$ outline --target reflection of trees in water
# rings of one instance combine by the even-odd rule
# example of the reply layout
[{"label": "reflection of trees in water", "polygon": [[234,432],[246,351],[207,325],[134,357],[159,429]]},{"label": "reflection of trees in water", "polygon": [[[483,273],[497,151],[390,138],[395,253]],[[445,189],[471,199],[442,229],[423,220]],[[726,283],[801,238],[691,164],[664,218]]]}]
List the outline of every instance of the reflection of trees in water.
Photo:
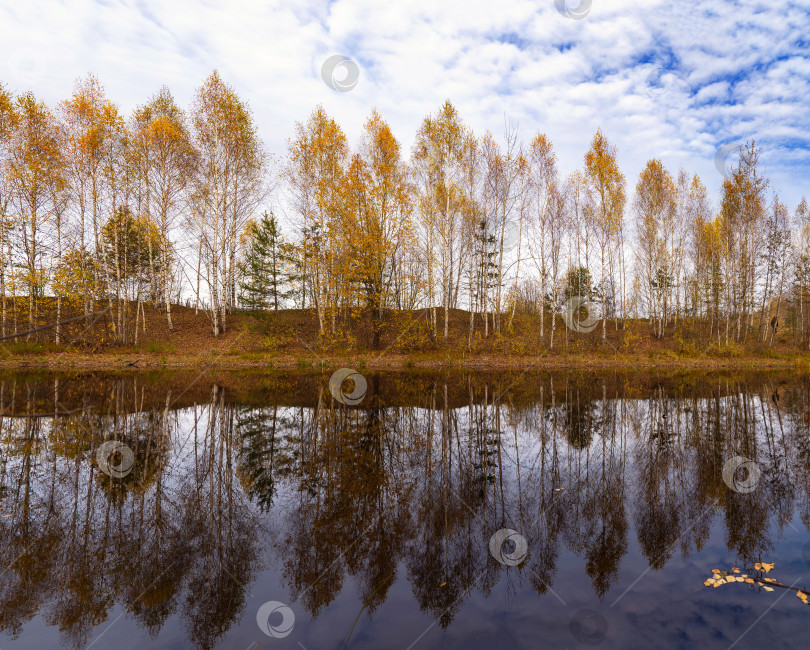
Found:
[{"label": "reflection of trees in water", "polygon": [[[334,600],[350,577],[368,615],[381,606],[396,579],[406,579],[419,606],[447,627],[472,589],[486,594],[502,579],[511,598],[525,580],[541,595],[553,590],[558,557],[565,550],[578,554],[600,599],[616,584],[632,521],[642,554],[653,568],[663,568],[679,550],[683,557],[704,546],[713,521],[721,518],[730,552],[757,562],[772,546],[770,526],[785,527],[797,510],[810,527],[810,389],[804,381],[791,390],[721,381],[700,390],[658,387],[640,397],[621,385],[552,376],[520,391],[520,400],[482,381],[429,379],[409,393],[410,406],[390,406],[374,377],[361,409],[339,406],[324,389],[314,407],[286,406],[276,396],[255,408],[227,402],[225,389],[213,385],[208,402],[180,411],[173,410],[170,390],[160,399],[135,376],[116,380],[102,403],[83,400],[74,385],[70,404],[60,404],[65,381],[0,381],[0,412],[16,415],[0,418],[0,504],[0,548],[9,568],[0,577],[0,628],[16,635],[39,610],[73,646],[84,646],[117,603],[154,637],[170,616],[178,615],[192,645],[211,648],[244,612],[246,587],[259,567],[260,513],[271,513],[273,550],[293,598],[314,616]],[[515,568],[499,564],[488,551],[489,538],[500,528],[517,529],[529,542],[527,561]],[[135,466],[122,480],[100,473],[93,455],[102,441],[119,440],[134,450]],[[728,489],[722,479],[723,463],[735,454],[754,459],[762,471],[758,490],[745,495]],[[42,413],[42,404],[50,401],[55,413]]]},{"label": "reflection of trees in water", "polygon": [[[369,421],[378,423],[382,445],[380,466],[391,467],[387,475],[405,489],[399,493],[386,492],[379,512],[400,512],[405,501],[411,513],[398,534],[406,537],[401,558],[392,550],[379,570],[368,572],[362,591],[370,594],[392,566],[403,561],[418,605],[447,626],[472,587],[487,592],[506,572],[507,580],[526,578],[541,595],[553,585],[557,558],[562,546],[582,556],[596,594],[604,597],[618,578],[621,561],[628,549],[629,515],[632,519],[641,550],[652,568],[661,568],[678,552],[685,556],[703,546],[718,512],[723,517],[729,549],[741,557],[758,557],[771,547],[767,524],[785,525],[792,517],[793,505],[801,495],[781,484],[785,475],[807,475],[809,466],[790,464],[807,432],[794,417],[789,427],[784,407],[779,414],[761,393],[746,385],[722,383],[701,394],[674,394],[660,386],[645,400],[627,398],[605,385],[572,385],[551,380],[538,387],[536,403],[506,408],[507,399],[485,386],[470,386],[470,403],[466,409],[445,408],[446,387],[438,382],[426,389],[423,407],[410,409],[406,419],[397,408],[342,409],[330,404],[308,414],[307,435],[318,452],[307,459],[307,472],[320,468],[321,485],[313,499],[322,506],[318,510],[291,508],[285,526],[294,525],[301,540],[329,540],[322,527],[337,535],[336,522],[347,517],[346,510],[362,512],[363,492],[377,482],[361,479],[345,481],[343,475],[365,477],[354,461],[335,455],[328,443],[339,429],[359,442]],[[294,593],[307,592],[303,604],[314,614],[333,599],[342,584],[342,558],[329,555],[335,588],[318,585],[316,570],[306,580],[295,566],[313,567],[311,556],[292,551],[283,557],[290,575],[296,576]],[[501,527],[518,529],[529,541],[529,556],[525,565],[508,569],[493,561],[486,546],[490,535]],[[730,491],[722,481],[722,466],[732,455],[748,455],[763,466],[762,484],[751,496]],[[337,512],[322,508],[337,487],[345,509]],[[372,526],[363,532],[363,545],[374,548],[373,536],[392,529]],[[350,534],[340,538],[339,550],[358,539]],[[350,551],[356,562],[361,544]],[[374,517],[358,519],[368,526]]]},{"label": "reflection of trees in water", "polygon": [[[47,623],[58,626],[66,643],[80,648],[88,643],[96,626],[104,622],[116,602],[154,636],[170,615],[179,614],[196,647],[210,647],[226,632],[243,606],[245,585],[252,577],[256,556],[256,535],[243,492],[235,484],[235,428],[215,387],[210,403],[198,411],[191,431],[179,432],[178,413],[169,410],[170,398],[143,411],[143,387],[133,378],[116,383],[104,404],[87,405],[76,414],[46,418],[15,405],[16,417],[1,417],[3,510],[12,510],[12,517],[0,519],[0,547],[6,564],[0,587],[0,628],[18,635],[24,623],[41,610]],[[94,454],[101,441],[116,439],[133,448],[135,461],[131,474],[114,480],[97,469]],[[0,384],[0,405],[5,413],[13,400],[35,403],[38,391],[59,389],[39,383]],[[194,452],[181,459],[168,457],[184,436]]]}]

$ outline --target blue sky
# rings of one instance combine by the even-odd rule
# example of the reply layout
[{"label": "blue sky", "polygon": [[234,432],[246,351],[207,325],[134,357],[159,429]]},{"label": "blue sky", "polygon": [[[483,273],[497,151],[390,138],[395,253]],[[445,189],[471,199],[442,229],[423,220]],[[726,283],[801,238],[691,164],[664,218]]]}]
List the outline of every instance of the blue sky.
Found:
[{"label": "blue sky", "polygon": [[[568,18],[563,0],[417,0],[382,2],[378,0],[189,2],[179,0],[84,0],[7,2],[0,9],[0,79],[13,91],[31,90],[51,104],[69,95],[75,78],[93,71],[109,93],[126,114],[166,83],[181,104],[188,107],[195,88],[214,67],[250,103],[269,151],[281,156],[295,124],[321,102],[356,143],[366,116],[375,106],[389,122],[408,152],[420,121],[449,98],[479,135],[488,129],[500,138],[505,115],[518,124],[524,141],[543,131],[553,140],[564,174],[579,168],[594,131],[600,126],[617,148],[630,189],[647,159],[659,156],[675,174],[680,166],[702,175],[716,206],[722,177],[714,161],[719,146],[754,138],[761,147],[763,168],[792,211],[802,195],[810,195],[810,0],[671,1],[584,0],[568,0]],[[320,76],[324,60],[337,53],[357,62],[361,77],[349,93],[330,89]]]}]

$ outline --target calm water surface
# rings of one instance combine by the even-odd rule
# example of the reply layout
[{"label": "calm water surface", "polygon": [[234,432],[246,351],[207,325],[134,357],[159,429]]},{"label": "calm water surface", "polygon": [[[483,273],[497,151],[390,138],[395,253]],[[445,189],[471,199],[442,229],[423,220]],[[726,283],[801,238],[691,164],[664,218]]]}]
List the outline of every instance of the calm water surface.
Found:
[{"label": "calm water surface", "polygon": [[[17,648],[454,648],[808,648],[810,609],[795,593],[810,586],[810,378],[796,374],[699,376],[588,374],[374,374],[347,379],[340,393],[327,374],[226,375],[0,374],[0,649]],[[734,568],[759,582],[704,586],[712,571]],[[767,575],[754,567],[760,562],[775,564]]]}]

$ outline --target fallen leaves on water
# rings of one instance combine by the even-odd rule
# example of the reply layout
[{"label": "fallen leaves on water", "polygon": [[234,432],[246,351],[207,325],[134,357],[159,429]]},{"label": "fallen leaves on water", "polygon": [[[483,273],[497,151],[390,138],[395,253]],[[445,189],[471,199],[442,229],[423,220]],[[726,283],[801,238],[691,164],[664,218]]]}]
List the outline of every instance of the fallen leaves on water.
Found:
[{"label": "fallen leaves on water", "polygon": [[[773,593],[774,589],[770,584],[782,588],[795,590],[798,598],[805,604],[810,605],[810,595],[804,590],[784,584],[774,578],[768,577],[749,577],[747,573],[742,573],[738,567],[733,567],[729,570],[712,569],[711,574],[704,582],[704,586],[709,586],[716,588],[726,584],[737,582],[741,582],[752,585],[756,584],[760,586],[762,590]],[[765,573],[772,571],[776,563],[758,563],[755,564],[755,570]]]}]

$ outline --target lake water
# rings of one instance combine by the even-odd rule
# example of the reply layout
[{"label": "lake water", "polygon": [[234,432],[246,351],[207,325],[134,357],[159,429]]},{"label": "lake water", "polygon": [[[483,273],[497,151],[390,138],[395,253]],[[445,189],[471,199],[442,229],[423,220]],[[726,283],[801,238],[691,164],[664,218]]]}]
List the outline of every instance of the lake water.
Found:
[{"label": "lake water", "polygon": [[[326,373],[22,374],[0,373],[0,649],[19,648],[437,648],[807,648],[810,612],[796,591],[810,586],[810,377],[788,373],[744,375],[371,373],[363,370],[342,382]],[[703,584],[715,569],[741,579],[716,587]]]}]

